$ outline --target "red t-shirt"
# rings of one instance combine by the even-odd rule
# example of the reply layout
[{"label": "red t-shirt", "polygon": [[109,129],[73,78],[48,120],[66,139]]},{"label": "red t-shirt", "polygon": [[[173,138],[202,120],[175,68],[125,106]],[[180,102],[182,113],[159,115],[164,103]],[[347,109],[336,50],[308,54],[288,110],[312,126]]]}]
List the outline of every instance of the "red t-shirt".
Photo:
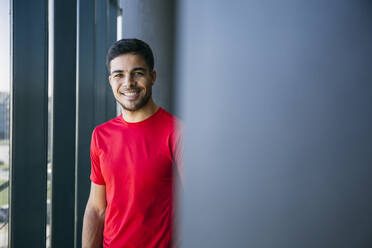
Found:
[{"label": "red t-shirt", "polygon": [[103,244],[104,248],[151,248],[168,248],[173,246],[172,228],[174,215],[173,202],[174,180],[173,167],[177,168],[174,172],[180,172],[180,137],[177,125],[177,119],[160,107],[159,110],[150,117],[140,122],[129,123],[124,120],[121,115],[95,128],[92,135],[91,148],[91,160],[92,164],[90,180],[94,183],[100,185],[105,185],[107,206],[105,216]]}]

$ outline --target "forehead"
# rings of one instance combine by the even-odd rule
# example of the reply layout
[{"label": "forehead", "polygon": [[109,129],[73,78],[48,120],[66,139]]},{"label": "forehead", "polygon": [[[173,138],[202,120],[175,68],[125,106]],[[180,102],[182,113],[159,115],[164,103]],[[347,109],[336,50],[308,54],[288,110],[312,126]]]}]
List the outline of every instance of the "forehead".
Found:
[{"label": "forehead", "polygon": [[142,67],[148,69],[148,67],[145,61],[141,55],[133,54],[134,53],[131,53],[127,54],[123,54],[116,57],[110,62],[110,70],[111,72],[117,70],[129,71],[137,67]]}]

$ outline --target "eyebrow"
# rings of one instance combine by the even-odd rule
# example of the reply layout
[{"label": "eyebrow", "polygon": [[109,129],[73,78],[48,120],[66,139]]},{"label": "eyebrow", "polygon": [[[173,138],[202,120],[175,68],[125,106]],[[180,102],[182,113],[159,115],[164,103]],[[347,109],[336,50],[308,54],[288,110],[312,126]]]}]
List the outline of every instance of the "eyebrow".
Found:
[{"label": "eyebrow", "polygon": [[122,73],[124,71],[122,70],[115,70],[111,72],[111,74],[118,73]]},{"label": "eyebrow", "polygon": [[[131,70],[133,71],[139,70],[145,72],[146,72],[146,69],[142,67],[136,67]],[[122,70],[115,70],[110,73],[112,74],[117,73],[121,73],[124,71]]]},{"label": "eyebrow", "polygon": [[135,69],[134,67],[132,71],[139,70],[144,71],[145,73],[146,69],[142,67],[135,67]]}]

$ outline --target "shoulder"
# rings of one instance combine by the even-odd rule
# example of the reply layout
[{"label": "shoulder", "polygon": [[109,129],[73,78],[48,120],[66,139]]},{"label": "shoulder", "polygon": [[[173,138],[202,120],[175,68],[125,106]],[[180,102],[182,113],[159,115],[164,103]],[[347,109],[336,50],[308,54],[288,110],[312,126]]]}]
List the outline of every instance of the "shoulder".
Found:
[{"label": "shoulder", "polygon": [[115,135],[120,129],[122,125],[122,123],[120,119],[120,115],[110,120],[95,127],[92,133],[91,138],[91,144],[92,144],[98,148],[107,143],[108,142],[112,141],[112,138],[116,136]]},{"label": "shoulder", "polygon": [[161,119],[164,124],[168,124],[171,127],[176,128],[180,128],[182,125],[182,121],[177,117],[168,112],[164,109],[162,107],[162,116],[161,114],[162,119]]},{"label": "shoulder", "polygon": [[183,124],[182,120],[174,115],[171,114],[165,110],[163,110],[162,117],[162,125],[165,126],[169,136],[172,143],[178,143],[181,138],[183,135]]},{"label": "shoulder", "polygon": [[93,131],[93,136],[102,134],[103,133],[110,132],[111,130],[116,128],[121,125],[120,115],[110,120],[95,127]]}]

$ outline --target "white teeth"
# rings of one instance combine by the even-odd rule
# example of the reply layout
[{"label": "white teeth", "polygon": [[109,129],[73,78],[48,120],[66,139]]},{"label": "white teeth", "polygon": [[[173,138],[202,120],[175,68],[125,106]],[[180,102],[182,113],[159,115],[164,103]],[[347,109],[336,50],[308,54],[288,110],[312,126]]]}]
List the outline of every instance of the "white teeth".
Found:
[{"label": "white teeth", "polygon": [[137,92],[128,92],[124,93],[126,96],[133,96],[137,94]]}]

